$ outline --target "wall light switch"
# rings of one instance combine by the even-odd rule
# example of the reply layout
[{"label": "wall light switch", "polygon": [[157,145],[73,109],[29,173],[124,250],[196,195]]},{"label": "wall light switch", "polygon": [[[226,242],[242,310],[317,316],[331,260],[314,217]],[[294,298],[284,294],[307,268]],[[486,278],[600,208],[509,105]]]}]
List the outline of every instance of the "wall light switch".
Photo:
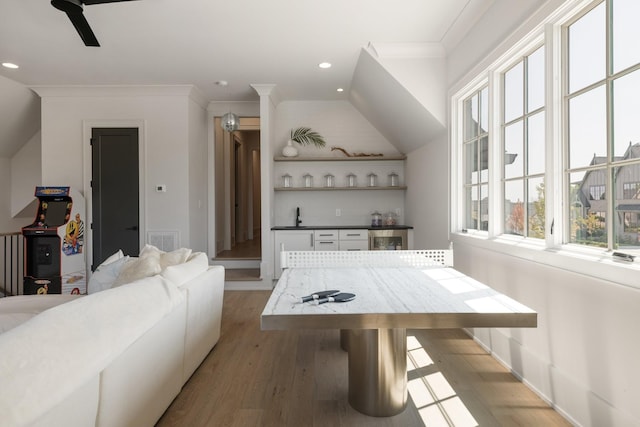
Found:
[{"label": "wall light switch", "polygon": [[163,185],[157,185],[156,188],[156,192],[166,192],[167,190],[166,185],[162,184]]},{"label": "wall light switch", "polygon": [[341,209],[337,208],[336,211],[336,217],[340,217],[341,215]]}]

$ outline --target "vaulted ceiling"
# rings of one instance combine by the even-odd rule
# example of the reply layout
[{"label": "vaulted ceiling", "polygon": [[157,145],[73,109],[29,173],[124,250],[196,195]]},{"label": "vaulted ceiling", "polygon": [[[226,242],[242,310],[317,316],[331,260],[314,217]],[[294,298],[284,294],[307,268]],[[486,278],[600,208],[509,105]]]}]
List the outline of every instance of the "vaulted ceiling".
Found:
[{"label": "vaulted ceiling", "polygon": [[[0,61],[18,64],[18,69],[0,68],[0,156],[10,156],[16,149],[12,141],[29,132],[29,128],[7,132],[8,124],[19,120],[7,112],[17,105],[33,118],[33,102],[33,94],[19,87],[35,85],[153,85],[194,84],[207,99],[214,101],[256,101],[258,97],[250,84],[275,84],[282,100],[328,100],[349,99],[352,87],[359,85],[354,75],[363,48],[378,42],[389,44],[438,43],[446,50],[455,47],[477,19],[494,0],[325,0],[321,1],[279,0],[235,0],[231,1],[209,0],[138,0],[84,6],[84,14],[101,45],[97,47],[85,46],[67,16],[45,0],[1,1],[0,6]],[[326,61],[333,64],[330,69],[320,69],[317,64]],[[215,84],[227,80],[227,87]],[[16,105],[15,96],[23,99]]]}]

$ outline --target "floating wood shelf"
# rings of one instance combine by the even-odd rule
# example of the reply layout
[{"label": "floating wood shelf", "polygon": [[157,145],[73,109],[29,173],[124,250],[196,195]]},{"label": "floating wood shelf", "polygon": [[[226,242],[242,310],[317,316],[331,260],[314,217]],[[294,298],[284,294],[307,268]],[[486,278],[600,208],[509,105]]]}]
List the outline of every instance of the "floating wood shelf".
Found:
[{"label": "floating wood shelf", "polygon": [[399,155],[370,156],[356,157],[290,157],[278,156],[274,157],[274,161],[278,162],[287,161],[355,161],[381,161],[402,160],[406,160],[406,155],[403,154]]},{"label": "floating wood shelf", "polygon": [[275,187],[273,191],[341,191],[348,190],[346,191],[357,190],[406,190],[408,186],[376,186],[374,187]]}]

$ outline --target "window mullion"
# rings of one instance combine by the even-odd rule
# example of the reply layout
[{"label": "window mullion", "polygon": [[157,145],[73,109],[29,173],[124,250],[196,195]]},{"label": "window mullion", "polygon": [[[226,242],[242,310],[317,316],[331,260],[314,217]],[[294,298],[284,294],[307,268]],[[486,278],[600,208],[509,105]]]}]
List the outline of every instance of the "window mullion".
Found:
[{"label": "window mullion", "polygon": [[607,217],[605,222],[607,235],[607,249],[612,250],[615,246],[614,238],[616,217],[614,218],[615,212],[614,208],[616,199],[613,175],[614,169],[612,166],[615,154],[613,131],[613,81],[612,76],[613,72],[612,31],[611,24],[612,10],[613,6],[611,1],[607,0],[605,11],[605,41],[605,45],[606,53],[605,57],[606,65],[605,89],[606,97],[606,119],[607,153],[606,190],[607,205],[607,209],[606,213]]},{"label": "window mullion", "polygon": [[489,217],[489,237],[494,237],[504,233],[504,212],[501,201],[504,200],[504,187],[502,183],[503,172],[499,154],[504,152],[504,138],[501,123],[504,116],[504,106],[501,100],[502,95],[504,91],[501,74],[492,70],[489,73],[488,85],[489,101],[489,133],[488,146],[489,152],[488,156],[489,174],[488,178],[489,190],[489,203],[488,207]]},{"label": "window mullion", "polygon": [[565,59],[562,54],[564,41],[562,35],[562,26],[549,23],[545,28],[545,75],[549,77],[545,81],[545,188],[545,247],[558,247],[562,245],[567,235],[567,226],[569,219],[564,216],[568,214],[568,209],[563,209],[569,198],[566,184],[565,163],[566,132],[563,119],[567,117],[566,104],[563,94],[567,75],[563,73],[563,63]]}]

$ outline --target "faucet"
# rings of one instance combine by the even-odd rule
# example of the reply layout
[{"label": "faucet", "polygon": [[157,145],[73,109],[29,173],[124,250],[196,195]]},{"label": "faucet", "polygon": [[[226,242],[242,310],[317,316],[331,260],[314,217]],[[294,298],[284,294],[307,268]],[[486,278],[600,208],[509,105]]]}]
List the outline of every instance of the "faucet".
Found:
[{"label": "faucet", "polygon": [[302,222],[300,218],[300,209],[298,206],[296,209],[296,216],[295,223],[295,227],[299,227]]}]

